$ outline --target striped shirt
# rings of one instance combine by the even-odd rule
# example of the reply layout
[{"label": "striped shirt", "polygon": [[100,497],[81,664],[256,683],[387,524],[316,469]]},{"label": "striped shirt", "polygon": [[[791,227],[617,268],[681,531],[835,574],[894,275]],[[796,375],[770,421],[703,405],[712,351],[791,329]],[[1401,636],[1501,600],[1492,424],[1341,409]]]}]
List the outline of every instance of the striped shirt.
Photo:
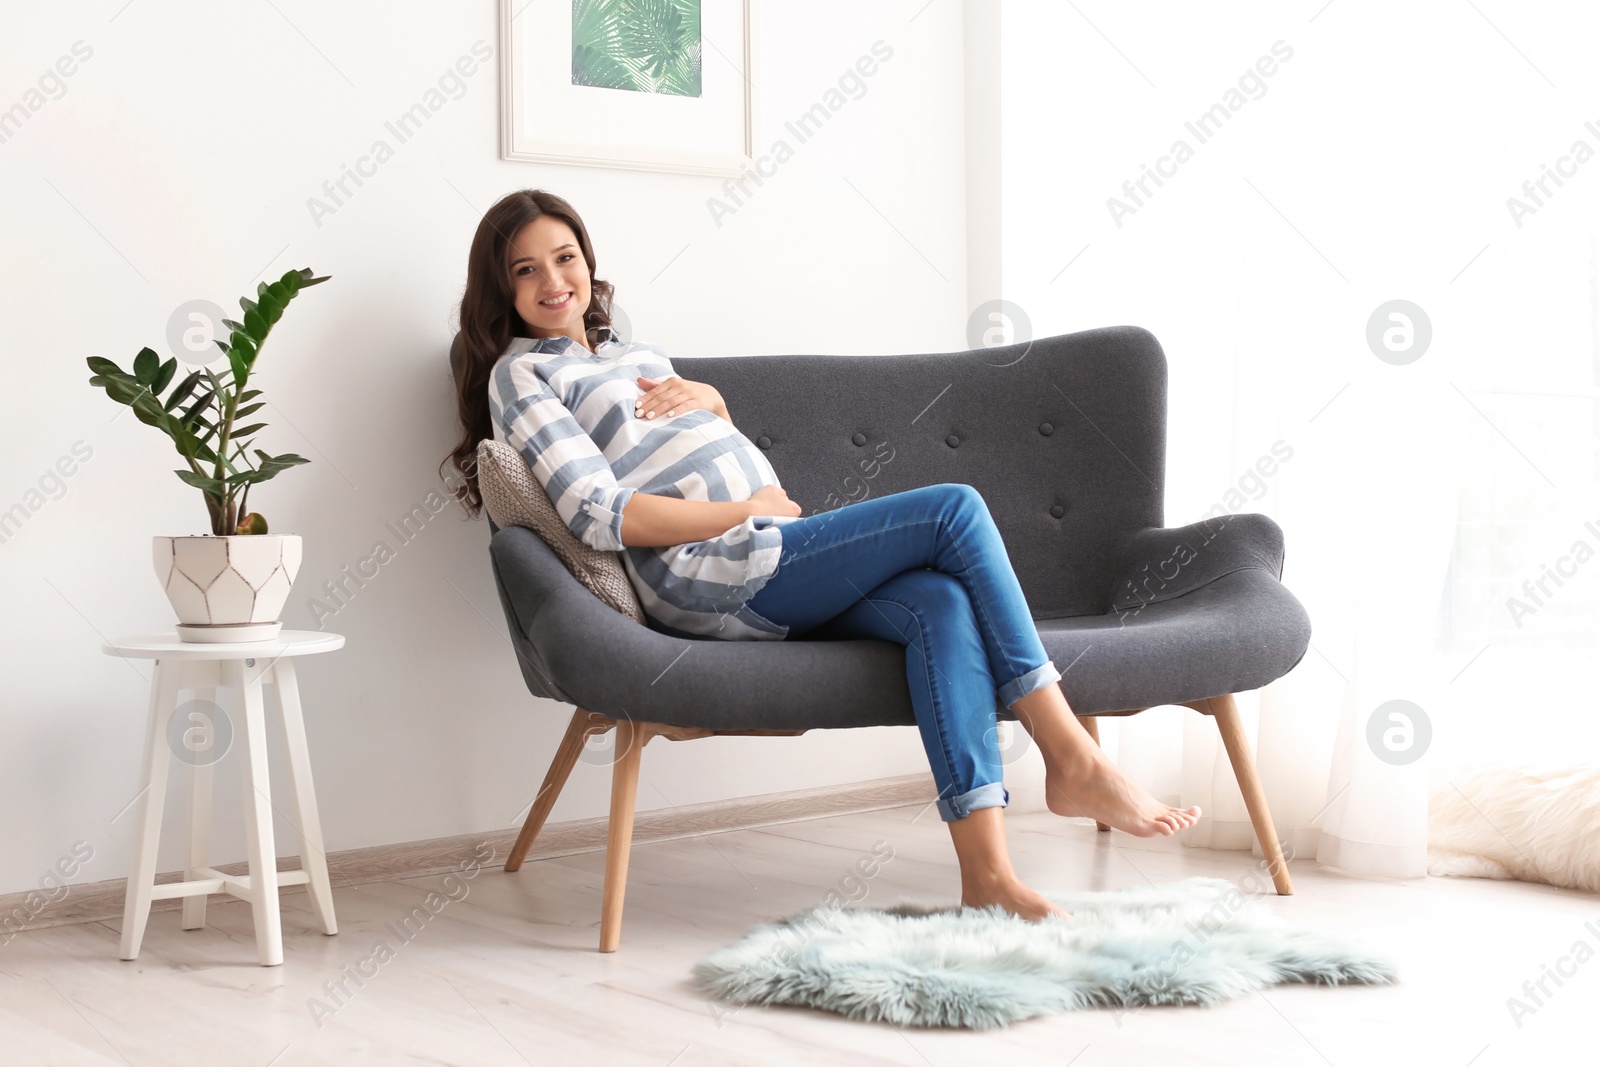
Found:
[{"label": "striped shirt", "polygon": [[761,487],[780,483],[762,452],[730,422],[703,408],[647,420],[634,415],[634,401],[645,393],[634,379],[678,376],[658,346],[617,340],[613,334],[591,353],[568,337],[514,338],[490,372],[489,395],[493,436],[521,453],[574,536],[595,549],[619,552],[645,614],[671,631],[729,639],[782,639],[789,633],[743,606],[777,570],[782,548],[781,526],[795,516],[753,516],[712,539],[664,547],[624,546],[621,535],[624,505],[637,492],[704,501],[744,501]]}]

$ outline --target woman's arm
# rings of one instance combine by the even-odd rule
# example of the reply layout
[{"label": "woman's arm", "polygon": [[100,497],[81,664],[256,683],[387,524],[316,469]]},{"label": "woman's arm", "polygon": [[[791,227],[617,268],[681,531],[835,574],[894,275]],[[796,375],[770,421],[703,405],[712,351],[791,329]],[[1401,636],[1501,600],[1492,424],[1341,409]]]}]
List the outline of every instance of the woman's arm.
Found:
[{"label": "woman's arm", "polygon": [[726,502],[690,500],[635,491],[622,509],[621,541],[627,547],[664,547],[712,539],[745,521],[756,513],[754,500]]},{"label": "woman's arm", "polygon": [[578,539],[594,549],[619,552],[624,546],[620,532],[623,509],[636,488],[618,485],[608,462],[583,427],[539,375],[535,358],[526,355],[500,361],[495,367],[490,386],[490,413],[492,422],[508,445],[520,452],[564,522]]}]

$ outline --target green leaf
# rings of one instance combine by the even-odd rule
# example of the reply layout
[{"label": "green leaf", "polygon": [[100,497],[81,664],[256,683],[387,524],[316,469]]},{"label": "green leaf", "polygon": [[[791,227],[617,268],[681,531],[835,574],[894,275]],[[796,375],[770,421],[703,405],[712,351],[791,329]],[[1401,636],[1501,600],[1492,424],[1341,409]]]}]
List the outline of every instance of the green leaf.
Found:
[{"label": "green leaf", "polygon": [[136,388],[142,385],[134,375],[118,372],[110,374],[95,375],[91,380],[91,384],[102,385],[107,381],[119,381]]},{"label": "green leaf", "polygon": [[142,422],[165,430],[167,417],[165,412],[152,394],[146,392],[133,400],[130,405],[136,417]]},{"label": "green leaf", "polygon": [[258,396],[262,395],[262,391],[258,389],[246,390],[240,393],[239,398],[240,402],[246,402]]},{"label": "green leaf", "polygon": [[116,363],[106,358],[95,356],[88,356],[86,360],[88,367],[98,375],[114,375],[127,376]]},{"label": "green leaf", "polygon": [[256,453],[261,462],[259,468],[264,474],[263,480],[291,467],[297,465],[309,463],[309,459],[290,453],[274,457],[257,448]]},{"label": "green leaf", "polygon": [[107,392],[112,398],[123,404],[132,404],[141,396],[147,393],[146,387],[136,383],[131,383],[118,379],[109,379],[103,384]]},{"label": "green leaf", "polygon": [[164,391],[170,383],[175,374],[177,367],[177,358],[172,358],[162,365],[151,386],[152,392],[158,395]]},{"label": "green leaf", "polygon": [[158,355],[151,349],[146,347],[139,352],[134,361],[133,368],[134,373],[140,383],[148,385],[154,382],[160,368],[160,361]]},{"label": "green leaf", "polygon": [[89,385],[109,389],[112,382],[124,385],[136,391],[143,388],[133,376],[125,375],[118,377],[111,377],[103,375],[96,375],[91,377]]},{"label": "green leaf", "polygon": [[179,452],[187,458],[214,465],[217,457],[215,451],[186,431],[180,429],[180,433],[174,436],[174,440]]},{"label": "green leaf", "polygon": [[242,323],[229,319],[220,319],[221,324],[231,332],[244,332],[245,328]]},{"label": "green leaf", "polygon": [[243,335],[236,332],[233,336],[235,342],[227,351],[230,368],[232,372],[234,381],[241,383],[248,380],[249,366],[244,353],[237,342]]},{"label": "green leaf", "polygon": [[166,411],[170,412],[192,394],[202,375],[200,371],[196,370],[187,375],[173,390],[163,405]]},{"label": "green leaf", "polygon": [[205,412],[211,408],[214,394],[209,391],[197,401],[180,418],[186,424],[197,424],[209,427],[210,423],[205,417]]},{"label": "green leaf", "polygon": [[253,339],[258,342],[265,337],[269,329],[270,325],[258,309],[252,309],[246,312],[244,320],[245,332]]},{"label": "green leaf", "polygon": [[243,417],[253,413],[266,405],[264,401],[248,405],[239,409],[235,413],[236,417]]},{"label": "green leaf", "polygon": [[258,423],[247,426],[235,428],[230,435],[231,439],[242,440],[257,432],[266,427],[266,423]]},{"label": "green leaf", "polygon": [[281,316],[285,304],[270,293],[264,294],[257,309],[269,326],[276,323]]},{"label": "green leaf", "polygon": [[240,301],[241,307],[247,312],[257,307],[256,303],[247,297],[242,297]]},{"label": "green leaf", "polygon": [[208,384],[203,386],[204,392],[199,395],[186,413],[186,417],[205,410],[212,405],[216,394],[215,385]]},{"label": "green leaf", "polygon": [[212,477],[191,470],[179,469],[174,471],[185,483],[205,491],[207,495],[220,502],[226,495],[222,482]]}]

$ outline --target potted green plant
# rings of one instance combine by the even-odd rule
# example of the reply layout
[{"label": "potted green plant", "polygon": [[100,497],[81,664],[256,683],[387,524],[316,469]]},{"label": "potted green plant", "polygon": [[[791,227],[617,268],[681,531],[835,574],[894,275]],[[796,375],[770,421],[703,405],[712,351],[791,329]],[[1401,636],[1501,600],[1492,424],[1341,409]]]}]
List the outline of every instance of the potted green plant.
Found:
[{"label": "potted green plant", "polygon": [[245,510],[252,486],[308,459],[292,453],[274,456],[254,448],[255,462],[248,454],[254,438],[266,423],[237,424],[263,407],[260,389],[247,388],[260,349],[287,305],[302,289],[329,280],[304,269],[287,271],[278,281],[258,284],[256,302],[242,297],[243,321],[222,320],[231,333],[228,341],[215,340],[227,358],[228,368],[221,373],[205,365],[173,385],[178,359],[163,361],[147,346],[135,356],[130,374],[107,358],[89,356],[90,384],[104,389],[111,398],[130,407],[138,419],[167,433],[187,465],[174,471],[181,480],[203,492],[210,519],[210,534],[153,537],[153,554],[156,573],[180,621],[176,629],[182,641],[225,642],[271,640],[282,630],[279,615],[301,563],[301,537],[296,534],[271,534],[262,515]]}]

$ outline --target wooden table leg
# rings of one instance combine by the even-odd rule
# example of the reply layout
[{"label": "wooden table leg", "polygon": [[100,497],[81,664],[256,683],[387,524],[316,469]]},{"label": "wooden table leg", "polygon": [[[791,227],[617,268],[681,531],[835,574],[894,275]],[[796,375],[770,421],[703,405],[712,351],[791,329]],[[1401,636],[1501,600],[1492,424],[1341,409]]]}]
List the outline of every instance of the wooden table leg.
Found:
[{"label": "wooden table leg", "polygon": [[130,961],[137,958],[147,924],[155,881],[158,847],[170,759],[167,737],[167,726],[176,703],[180,679],[180,662],[156,659],[148,714],[146,738],[142,764],[141,785],[121,934],[120,958]]},{"label": "wooden table leg", "polygon": [[263,966],[280,965],[283,961],[278,877],[261,676],[268,668],[247,667],[242,659],[228,662],[228,686],[241,694],[243,738],[241,780],[243,792],[251,900],[259,958]]},{"label": "wooden table leg", "polygon": [[275,689],[283,726],[294,794],[299,837],[301,866],[308,874],[307,888],[314,914],[327,935],[338,934],[317,804],[294,662],[292,658],[282,656],[272,667]]}]

